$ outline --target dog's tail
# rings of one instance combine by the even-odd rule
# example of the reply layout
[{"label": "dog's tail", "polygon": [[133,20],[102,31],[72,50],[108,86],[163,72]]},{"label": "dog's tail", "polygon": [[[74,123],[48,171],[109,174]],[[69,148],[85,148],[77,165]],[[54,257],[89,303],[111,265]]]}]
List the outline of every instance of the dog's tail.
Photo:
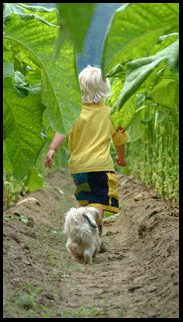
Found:
[{"label": "dog's tail", "polygon": [[82,214],[83,217],[86,218],[91,227],[95,229],[97,228],[97,226],[94,220],[91,220],[86,214]]}]

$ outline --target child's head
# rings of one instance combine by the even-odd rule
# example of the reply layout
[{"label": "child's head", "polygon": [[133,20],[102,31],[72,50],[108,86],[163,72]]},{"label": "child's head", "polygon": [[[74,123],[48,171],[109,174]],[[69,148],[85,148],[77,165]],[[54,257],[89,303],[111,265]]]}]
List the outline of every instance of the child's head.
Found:
[{"label": "child's head", "polygon": [[83,103],[94,104],[98,104],[105,98],[109,97],[111,93],[111,87],[108,79],[103,80],[102,76],[102,72],[100,68],[95,67],[91,67],[89,64],[79,75],[79,81],[82,94],[81,98]]}]

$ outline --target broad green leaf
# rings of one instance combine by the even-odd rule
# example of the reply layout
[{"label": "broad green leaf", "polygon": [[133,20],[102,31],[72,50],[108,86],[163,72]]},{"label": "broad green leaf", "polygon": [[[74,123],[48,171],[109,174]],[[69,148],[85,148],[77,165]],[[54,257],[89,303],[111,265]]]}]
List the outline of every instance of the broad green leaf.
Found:
[{"label": "broad green leaf", "polygon": [[41,124],[43,109],[40,99],[40,95],[36,95],[30,94],[24,98],[18,98],[15,90],[12,85],[11,79],[7,78],[3,83],[3,140],[5,140],[6,158],[11,166],[15,178],[20,182],[29,171],[35,163],[37,156],[44,142],[43,141],[40,134],[41,128]]},{"label": "broad green leaf", "polygon": [[162,79],[157,86],[155,86],[153,90],[150,93],[150,95],[154,101],[155,102],[161,105],[163,105],[170,108],[173,108],[178,100],[178,94],[179,86],[178,82],[174,81],[171,78],[170,80],[166,79]]},{"label": "broad green leaf", "polygon": [[15,72],[14,81],[19,84],[24,84],[25,80],[25,77],[21,72],[17,71]]},{"label": "broad green leaf", "polygon": [[136,141],[144,135],[146,129],[146,125],[141,122],[141,120],[145,118],[146,113],[146,109],[145,107],[137,110],[134,114],[133,120],[132,120],[131,124],[128,129],[128,134],[130,138],[130,142]]},{"label": "broad green leaf", "polygon": [[160,123],[165,119],[167,118],[169,114],[169,110],[166,108],[162,106],[163,107],[159,106],[158,107],[157,111],[156,109],[155,120],[155,128],[157,127],[158,123]]},{"label": "broad green leaf", "polygon": [[32,168],[32,169],[28,175],[27,180],[27,187],[30,192],[33,191],[35,191],[41,188],[44,188],[45,182],[43,177],[39,174],[37,169],[36,168]]},{"label": "broad green leaf", "polygon": [[163,41],[169,37],[175,36],[179,36],[179,33],[177,32],[173,33],[171,33],[167,35],[164,35],[160,37],[159,36],[158,43]]},{"label": "broad green leaf", "polygon": [[56,3],[58,10],[58,19],[60,26],[60,30],[59,37],[56,44],[56,57],[63,42],[64,37],[68,38],[72,41],[75,46],[76,50],[80,53],[82,52],[83,45],[92,17],[96,7],[97,3]]},{"label": "broad green leaf", "polygon": [[[3,142],[3,169],[6,169],[9,174],[13,174],[13,169],[11,164],[11,160],[10,162],[8,155],[8,150],[4,139]],[[3,134],[4,136],[4,133]]]},{"label": "broad green leaf", "polygon": [[[41,10],[35,13],[28,13],[11,14],[5,24],[4,35],[5,40],[14,51],[22,62],[30,66],[34,72],[41,75],[41,95],[42,101],[47,108],[45,112],[50,125],[53,129],[63,135],[66,135],[80,114],[82,104],[81,104],[79,84],[78,85],[76,60],[74,48],[69,41],[65,41],[55,61],[54,59],[54,45],[58,35],[57,16],[56,9],[51,11]],[[27,9],[28,12],[32,9]]]},{"label": "broad green leaf", "polygon": [[14,66],[12,62],[6,62],[8,63],[3,63],[3,80],[9,77],[13,76],[14,72]]},{"label": "broad green leaf", "polygon": [[115,110],[115,111],[113,114],[111,110],[110,117],[110,118],[116,130],[120,125],[126,130],[128,128],[132,121],[135,113],[136,104],[137,102],[136,97],[134,94],[126,103],[121,110]]},{"label": "broad green leaf", "polygon": [[13,13],[25,13],[25,9],[21,7],[21,6],[16,3],[4,3],[3,18],[3,20],[6,20],[8,16],[8,19],[10,19],[10,15]]},{"label": "broad green leaf", "polygon": [[[47,20],[47,16],[48,17],[50,16],[46,15],[55,9],[49,9],[41,7],[33,6],[35,7],[25,5],[20,3],[19,4],[17,3],[6,3],[5,6],[5,10],[3,13],[3,23],[6,23],[6,21],[11,20],[11,14],[15,14],[21,19],[25,21],[26,20],[37,19],[48,25],[53,26],[58,28],[58,27]],[[42,17],[43,15],[44,12],[44,17]],[[35,11],[36,13],[36,14],[34,13]]]},{"label": "broad green leaf", "polygon": [[111,90],[112,94],[110,96],[106,101],[106,105],[108,105],[112,107],[114,105],[118,98],[122,89],[124,81],[120,78],[112,78],[111,80],[110,78]]},{"label": "broad green leaf", "polygon": [[131,103],[129,107],[124,109],[123,105],[129,100],[142,84],[146,79],[159,64],[163,61],[165,61],[167,65],[172,68],[176,65],[177,53],[179,49],[179,41],[177,40],[172,44],[155,55],[148,57],[141,58],[131,62],[126,62],[127,69],[125,81],[124,85],[118,99],[112,109],[111,113],[112,121],[118,117],[119,118],[118,123],[122,122],[122,128],[124,125],[122,116],[124,112],[119,113],[119,110],[123,109],[124,110],[128,109],[128,114],[133,114],[133,109],[131,112],[129,109],[133,108]]},{"label": "broad green leaf", "polygon": [[43,66],[41,78],[42,78],[42,100],[47,108],[45,111],[46,116],[51,127],[56,131],[66,136],[71,127],[79,116],[82,107],[80,90],[78,80],[76,77],[76,60],[74,48],[69,41],[65,40],[60,51],[56,61],[52,59],[47,62],[42,60],[42,64]]},{"label": "broad green leaf", "polygon": [[121,62],[138,59],[138,58],[152,55],[152,51],[158,40],[162,35],[166,35],[171,33],[178,32],[179,22],[179,3],[125,3],[123,6],[116,10],[108,26],[103,45],[101,60],[101,65],[104,76],[115,66]]},{"label": "broad green leaf", "polygon": [[36,12],[37,15],[38,13],[38,15],[44,12],[44,13],[48,13],[53,11],[54,10],[56,9],[52,8],[48,8],[40,6],[32,6],[21,3],[17,4],[21,6],[21,8],[26,9],[26,13],[31,13]]},{"label": "broad green leaf", "polygon": [[120,77],[120,78],[124,75],[125,69],[120,65],[122,64],[119,64],[115,66],[106,76],[107,77]]}]

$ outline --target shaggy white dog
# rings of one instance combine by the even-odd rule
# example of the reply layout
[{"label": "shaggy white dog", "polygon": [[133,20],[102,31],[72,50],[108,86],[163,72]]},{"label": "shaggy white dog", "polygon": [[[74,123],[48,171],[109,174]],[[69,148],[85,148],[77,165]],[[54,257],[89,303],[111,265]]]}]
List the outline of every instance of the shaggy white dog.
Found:
[{"label": "shaggy white dog", "polygon": [[92,263],[92,257],[95,257],[98,252],[99,252],[101,243],[100,237],[102,233],[102,217],[100,211],[93,207],[81,207],[77,209],[72,207],[65,215],[64,232],[68,238],[66,246],[67,249],[71,254],[73,258],[85,263]]}]

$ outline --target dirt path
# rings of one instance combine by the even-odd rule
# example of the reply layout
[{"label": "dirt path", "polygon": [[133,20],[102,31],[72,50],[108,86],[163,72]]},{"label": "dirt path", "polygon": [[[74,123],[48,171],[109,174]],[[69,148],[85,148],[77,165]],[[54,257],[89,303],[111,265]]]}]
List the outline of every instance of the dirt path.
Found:
[{"label": "dirt path", "polygon": [[179,278],[178,273],[178,251],[179,247],[178,220],[178,207],[158,197],[147,187],[135,182],[131,177],[118,175],[118,182],[121,208],[118,217],[105,222],[103,235],[102,239],[108,251],[97,256],[93,265],[84,265],[74,261],[67,252],[65,247],[66,239],[62,232],[64,219],[63,214],[73,206],[77,206],[74,196],[75,187],[68,173],[56,171],[56,173],[46,178],[47,185],[61,189],[64,193],[48,188],[29,194],[21,199],[36,198],[36,200],[27,201],[16,206],[4,213],[4,298],[3,302],[4,310],[4,318],[46,317],[51,318],[69,317],[82,318],[86,317],[103,318],[109,317],[134,318],[179,318],[178,305],[179,300],[178,289]]}]

